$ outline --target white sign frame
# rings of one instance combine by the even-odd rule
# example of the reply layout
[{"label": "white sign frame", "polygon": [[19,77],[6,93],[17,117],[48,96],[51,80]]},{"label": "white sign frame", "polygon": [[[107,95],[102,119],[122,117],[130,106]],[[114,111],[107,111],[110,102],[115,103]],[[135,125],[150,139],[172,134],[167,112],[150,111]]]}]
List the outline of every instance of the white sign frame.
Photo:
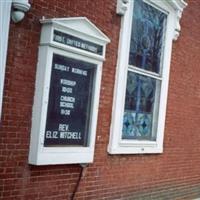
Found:
[{"label": "white sign frame", "polygon": [[[85,18],[67,18],[65,19],[61,19],[43,20],[42,23],[45,23],[42,30],[41,40],[40,44],[36,80],[36,88],[34,100],[32,120],[31,137],[29,157],[29,164],[38,165],[60,164],[89,163],[93,162],[95,142],[99,100],[100,88],[102,72],[102,66],[105,54],[105,46],[110,40],[90,22]],[[49,95],[52,61],[53,55],[54,53],[60,55],[70,58],[79,60],[94,64],[96,66],[94,78],[93,92],[91,106],[89,127],[88,142],[88,146],[68,146],[44,147],[44,137],[46,124],[47,110]],[[103,55],[93,55],[93,53],[65,45],[57,43],[53,41],[53,33],[54,29],[58,30],[57,25],[63,31],[71,34],[71,30],[76,37],[82,38],[103,46]],[[74,26],[69,25],[75,24],[78,28],[80,22],[82,26],[86,26],[92,31],[88,34],[79,32]],[[101,41],[100,38],[95,39],[96,32],[102,35]],[[90,41],[90,34],[93,35],[92,39]],[[58,23],[63,22],[62,26]]]}]

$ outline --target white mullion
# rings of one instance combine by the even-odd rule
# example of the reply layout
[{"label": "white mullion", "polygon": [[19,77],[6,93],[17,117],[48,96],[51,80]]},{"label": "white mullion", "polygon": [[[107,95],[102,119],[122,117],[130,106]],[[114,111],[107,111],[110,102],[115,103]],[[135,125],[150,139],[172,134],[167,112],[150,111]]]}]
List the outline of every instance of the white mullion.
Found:
[{"label": "white mullion", "polygon": [[150,71],[145,70],[132,66],[129,65],[128,67],[128,71],[135,72],[135,73],[149,77],[162,81],[162,77],[159,75],[153,72],[148,72]]}]

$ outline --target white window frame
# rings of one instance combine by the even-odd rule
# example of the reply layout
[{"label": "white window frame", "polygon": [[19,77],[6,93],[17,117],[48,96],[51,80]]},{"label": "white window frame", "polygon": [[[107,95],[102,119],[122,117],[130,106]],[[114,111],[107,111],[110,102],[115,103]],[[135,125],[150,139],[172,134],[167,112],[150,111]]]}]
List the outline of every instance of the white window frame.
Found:
[{"label": "white window frame", "polygon": [[[128,62],[129,58],[130,40],[131,36],[132,20],[134,0],[127,1],[121,0],[117,1],[123,4],[119,4],[123,6],[121,10],[117,7],[117,13],[123,15],[121,21],[121,28],[119,46],[118,58],[114,92],[112,115],[109,144],[108,147],[108,152],[111,154],[138,154],[159,153],[163,153],[163,145],[165,124],[167,101],[170,65],[172,46],[172,40],[177,38],[177,26],[178,28],[178,33],[180,30],[179,24],[177,20],[180,15],[175,8],[176,5],[172,3],[172,0],[167,1],[159,0],[142,0],[145,2],[160,10],[167,15],[166,29],[165,36],[163,43],[162,61],[161,65],[162,71],[162,79],[160,93],[159,105],[158,112],[157,131],[156,135],[157,135],[156,141],[140,140],[136,140],[132,139],[127,140],[121,139],[122,134],[123,116],[124,112],[125,96],[126,89],[127,75],[129,64]],[[181,12],[186,5],[184,2],[179,10]],[[179,2],[179,0],[175,0],[174,2]],[[140,71],[142,74],[142,70],[137,70]]]}]

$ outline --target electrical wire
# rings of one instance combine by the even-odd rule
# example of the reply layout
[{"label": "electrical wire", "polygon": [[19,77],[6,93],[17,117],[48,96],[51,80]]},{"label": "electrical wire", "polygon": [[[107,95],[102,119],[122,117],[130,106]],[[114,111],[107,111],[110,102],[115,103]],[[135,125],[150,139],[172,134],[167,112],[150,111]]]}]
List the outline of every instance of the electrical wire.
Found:
[{"label": "electrical wire", "polygon": [[71,199],[72,200],[74,200],[75,196],[77,191],[82,178],[84,169],[86,167],[81,166],[81,169],[78,180],[77,181],[76,185],[72,194]]}]

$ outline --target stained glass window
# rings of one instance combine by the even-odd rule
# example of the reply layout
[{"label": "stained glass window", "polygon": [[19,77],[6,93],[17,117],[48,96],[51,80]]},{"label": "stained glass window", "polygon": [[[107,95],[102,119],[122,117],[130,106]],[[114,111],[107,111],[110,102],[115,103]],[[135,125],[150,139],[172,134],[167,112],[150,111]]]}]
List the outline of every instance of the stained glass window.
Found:
[{"label": "stained glass window", "polygon": [[145,139],[154,140],[155,136],[152,132],[152,124],[154,115],[156,94],[155,93],[156,89],[156,85],[160,85],[160,81],[156,80],[152,78],[137,74],[129,71],[128,74],[126,91],[125,104],[124,118],[123,121],[122,139]]},{"label": "stained glass window", "polygon": [[[178,35],[173,22],[177,22],[177,15],[176,0],[128,0],[122,6],[121,1],[117,1],[117,13],[123,15],[121,23],[118,58],[117,63],[116,80],[114,93],[113,108],[111,126],[111,133],[108,148],[108,152],[112,154],[134,154],[163,153],[163,144],[168,91],[170,64],[170,57],[172,49],[172,40],[177,38]],[[174,1],[170,5],[169,1]],[[183,10],[179,10],[181,14]]]},{"label": "stained glass window", "polygon": [[[163,43],[165,27],[165,23],[167,15],[159,10],[140,0],[135,0],[133,11],[132,27],[129,57],[129,67],[128,69],[124,110],[122,134],[122,139],[130,139],[145,140],[156,141],[156,136],[157,122],[160,91],[161,81],[161,67]],[[153,72],[158,75],[149,75],[149,72]]]},{"label": "stained glass window", "polygon": [[136,0],[134,4],[133,16],[132,25],[131,40],[129,58],[129,64],[143,69],[158,73],[160,72],[160,68],[161,54],[163,37],[163,33],[165,30],[165,22],[167,17],[164,13],[153,7],[145,3],[141,0]]}]

